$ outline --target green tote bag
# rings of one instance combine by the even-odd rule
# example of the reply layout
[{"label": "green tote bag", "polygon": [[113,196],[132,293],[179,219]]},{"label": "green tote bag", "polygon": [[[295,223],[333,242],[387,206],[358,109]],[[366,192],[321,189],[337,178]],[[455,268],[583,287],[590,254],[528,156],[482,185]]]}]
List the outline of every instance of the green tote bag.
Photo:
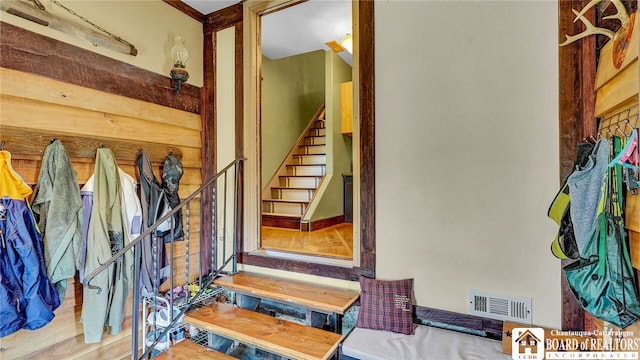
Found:
[{"label": "green tote bag", "polygon": [[[585,310],[598,318],[611,323],[620,328],[624,328],[636,322],[640,316],[640,305],[634,271],[632,267],[628,252],[622,213],[622,173],[620,165],[615,165],[608,171],[603,189],[604,193],[602,206],[604,210],[599,213],[597,224],[579,260],[564,267],[564,271],[568,283],[572,291]],[[619,139],[613,144],[616,149],[620,148]]]}]

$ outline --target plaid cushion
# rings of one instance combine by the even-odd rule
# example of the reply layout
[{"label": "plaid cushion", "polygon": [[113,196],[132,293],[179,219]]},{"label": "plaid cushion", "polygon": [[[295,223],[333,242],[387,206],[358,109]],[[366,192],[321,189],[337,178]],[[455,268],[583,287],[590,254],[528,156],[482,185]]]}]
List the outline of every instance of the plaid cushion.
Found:
[{"label": "plaid cushion", "polygon": [[413,323],[412,318],[413,302],[412,298],[413,286],[413,279],[407,279],[391,281],[377,280],[360,276],[360,285],[361,289],[360,306],[356,327],[380,330],[385,330],[405,334],[413,334]]}]

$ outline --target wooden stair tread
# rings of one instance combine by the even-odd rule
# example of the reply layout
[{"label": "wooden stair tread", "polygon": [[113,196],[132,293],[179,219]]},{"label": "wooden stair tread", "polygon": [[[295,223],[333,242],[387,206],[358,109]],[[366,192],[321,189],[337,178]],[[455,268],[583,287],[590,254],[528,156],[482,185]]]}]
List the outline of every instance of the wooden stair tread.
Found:
[{"label": "wooden stair tread", "polygon": [[293,157],[305,157],[322,156],[326,156],[326,153],[318,153],[316,154],[293,154]]},{"label": "wooden stair tread", "polygon": [[264,199],[261,201],[269,202],[288,203],[309,203],[309,201],[307,200],[292,200],[274,199]]},{"label": "wooden stair tread", "polygon": [[303,216],[292,214],[280,213],[262,212],[262,216],[276,217],[293,218],[295,219],[299,219]]},{"label": "wooden stair tread", "polygon": [[278,176],[281,178],[285,178],[289,177],[294,178],[321,178],[324,176],[322,175],[282,175]]},{"label": "wooden stair tread", "polygon": [[161,360],[202,360],[206,359],[219,360],[238,360],[230,355],[225,354],[195,343],[193,341],[185,340],[180,342],[154,357],[154,359]]},{"label": "wooden stair tread", "polygon": [[231,276],[223,276],[215,280],[214,284],[230,290],[283,302],[297,304],[307,308],[324,312],[334,313],[343,315],[355,302],[359,297],[359,293],[354,291],[290,280],[284,280],[241,272]]},{"label": "wooden stair tread", "polygon": [[223,303],[216,303],[188,313],[184,316],[184,321],[217,334],[237,340],[242,343],[258,347],[271,352],[295,359],[327,359],[334,354],[342,339],[341,335],[280,319]]},{"label": "wooden stair tread", "polygon": [[272,189],[291,190],[316,190],[316,188],[306,187],[288,187],[278,186],[274,186],[270,188]]}]

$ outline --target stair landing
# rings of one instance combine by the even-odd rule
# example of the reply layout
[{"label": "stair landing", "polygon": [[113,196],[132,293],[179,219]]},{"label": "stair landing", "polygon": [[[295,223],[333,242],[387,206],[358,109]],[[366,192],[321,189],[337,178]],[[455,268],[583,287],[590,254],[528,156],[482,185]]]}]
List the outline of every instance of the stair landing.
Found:
[{"label": "stair landing", "polygon": [[336,351],[343,337],[341,335],[276,318],[223,303],[216,303],[185,314],[184,322],[192,324],[198,327],[229,338],[235,339],[242,343],[250,345],[294,359],[309,360],[320,360],[329,359]]},{"label": "stair landing", "polygon": [[214,284],[230,290],[262,298],[266,298],[280,302],[296,304],[312,310],[328,313],[333,313],[342,315],[356,302],[359,297],[359,292],[297,281],[287,280],[283,280],[275,278],[241,272],[230,276],[223,276],[215,280]]}]

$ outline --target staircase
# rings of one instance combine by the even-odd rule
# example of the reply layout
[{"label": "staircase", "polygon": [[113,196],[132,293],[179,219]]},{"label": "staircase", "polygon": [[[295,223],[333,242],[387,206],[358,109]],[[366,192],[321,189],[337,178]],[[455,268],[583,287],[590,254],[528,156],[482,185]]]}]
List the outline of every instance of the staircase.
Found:
[{"label": "staircase", "polygon": [[307,127],[297,143],[287,157],[263,194],[262,199],[262,225],[265,226],[300,229],[302,217],[305,215],[318,187],[322,181],[326,172],[326,131],[324,118],[324,105]]},{"label": "staircase", "polygon": [[[237,238],[235,218],[239,185],[239,165],[245,158],[238,158],[232,162],[138,236],[99,267],[85,277],[85,285],[88,290],[101,291],[92,282],[96,276],[109,269],[127,253],[133,251],[135,259],[141,259],[144,251],[150,251],[150,264],[155,270],[162,260],[157,244],[169,247],[167,273],[162,275],[156,270],[151,271],[152,288],[143,292],[142,286],[133,286],[133,298],[142,301],[131,301],[131,314],[142,314],[131,317],[131,360],[154,359],[219,359],[248,358],[242,353],[236,355],[235,350],[247,349],[260,357],[320,360],[334,358],[342,338],[342,316],[359,298],[359,292],[306,283],[237,272]],[[191,246],[215,241],[204,236],[205,231],[198,231],[199,236],[191,233],[191,225],[199,221],[191,216],[192,211],[201,213],[206,212],[213,216],[211,233],[233,234],[229,238],[223,237],[222,246],[198,247],[195,259],[189,256]],[[179,211],[184,211],[184,249],[181,255],[174,251],[176,224],[171,222],[170,243],[164,243],[156,229]],[[259,300],[260,304],[256,311],[240,308],[217,297],[224,291],[230,292],[232,300],[235,294],[244,294],[240,299]],[[297,167],[304,166],[305,157],[295,157],[303,164],[294,164],[293,173],[284,177],[293,181],[303,178],[316,178],[316,187],[323,175],[299,175]],[[233,340],[226,343],[238,345],[227,355],[210,348],[221,337]],[[133,268],[133,284],[142,284],[142,263]],[[229,200],[234,206],[231,219],[227,219],[226,212]],[[318,145],[309,144],[300,147],[298,151],[305,151]],[[320,129],[318,120],[314,120],[314,129]],[[233,189],[232,196],[226,196],[228,188]],[[219,189],[224,189],[223,196],[219,196]],[[208,257],[210,264],[202,264]],[[198,274],[190,273],[192,267]],[[275,318],[275,313],[284,315]]]},{"label": "staircase", "polygon": [[[265,314],[236,307],[228,303],[214,303],[187,313],[183,321],[211,333],[236,340],[240,346],[247,346],[260,349],[274,355],[292,359],[307,359],[311,360],[328,359],[334,356],[343,337],[340,332],[341,317],[355,302],[359,296],[358,292],[317,285],[296,281],[292,281],[244,273],[239,273],[234,275],[220,277],[213,283],[229,291],[300,307],[307,309],[307,314],[314,311],[330,315],[329,319],[335,319],[334,332],[311,327],[301,323],[281,319]],[[175,359],[231,359],[236,358],[215,351],[187,340],[178,343],[169,349],[159,354],[156,358],[160,360]]]}]

